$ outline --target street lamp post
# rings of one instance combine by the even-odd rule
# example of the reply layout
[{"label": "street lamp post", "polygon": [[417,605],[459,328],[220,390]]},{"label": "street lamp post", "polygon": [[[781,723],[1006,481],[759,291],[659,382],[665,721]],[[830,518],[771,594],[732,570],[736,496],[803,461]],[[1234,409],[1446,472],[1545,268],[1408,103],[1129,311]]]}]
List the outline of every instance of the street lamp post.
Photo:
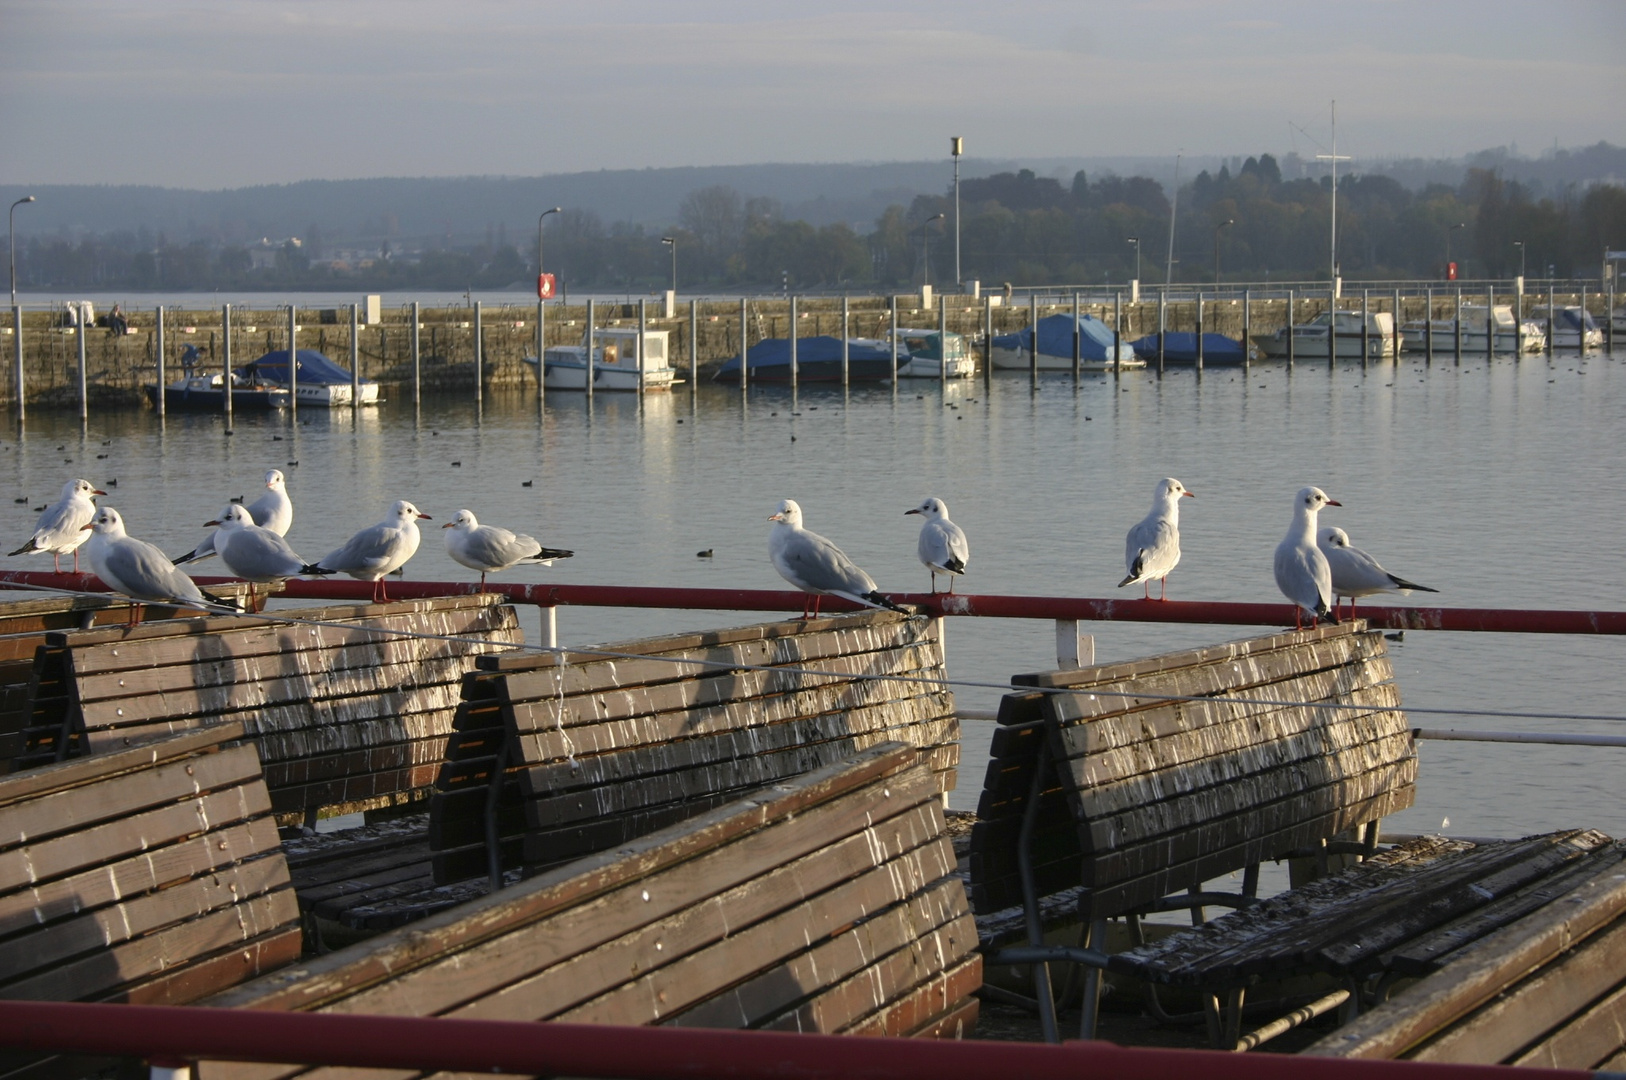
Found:
[{"label": "street lamp post", "polygon": [[959,161],[963,151],[963,137],[951,137],[951,155],[953,159],[954,214],[955,226],[955,285],[963,291],[964,282],[961,269],[960,221],[959,178]]},{"label": "street lamp post", "polygon": [[1221,230],[1234,224],[1234,219],[1228,219],[1214,226],[1214,280],[1217,288],[1220,281],[1219,241]]},{"label": "street lamp post", "polygon": [[543,222],[547,215],[563,212],[559,206],[544,211],[539,215],[538,224],[538,276],[544,272],[543,259]]},{"label": "street lamp post", "polygon": [[925,221],[920,227],[922,235],[923,280],[925,285],[930,287],[930,273],[928,238],[927,231],[932,223],[945,219],[945,214],[940,212]]},{"label": "street lamp post", "polygon": [[1455,230],[1465,228],[1465,223],[1458,223],[1448,227],[1445,240],[1445,255],[1446,271],[1448,278],[1454,279],[1451,268],[1451,235]]},{"label": "street lamp post", "polygon": [[1520,258],[1520,272],[1519,276],[1521,284],[1525,277],[1526,259],[1526,246],[1524,241],[1514,241],[1513,244],[1519,250]]},{"label": "street lamp post", "polygon": [[1128,243],[1134,245],[1135,251],[1135,270],[1134,281],[1139,282],[1141,275],[1141,242],[1139,237],[1130,237],[1126,239]]},{"label": "street lamp post", "polygon": [[14,212],[17,206],[27,203],[32,203],[36,201],[36,196],[30,195],[17,200],[11,204],[8,214],[8,237],[10,244],[10,274],[11,306],[15,309],[17,305],[16,296],[15,245]]},{"label": "street lamp post", "polygon": [[661,244],[669,246],[671,255],[671,290],[675,297],[677,290],[677,270],[676,247],[676,238],[671,236],[661,237]]}]

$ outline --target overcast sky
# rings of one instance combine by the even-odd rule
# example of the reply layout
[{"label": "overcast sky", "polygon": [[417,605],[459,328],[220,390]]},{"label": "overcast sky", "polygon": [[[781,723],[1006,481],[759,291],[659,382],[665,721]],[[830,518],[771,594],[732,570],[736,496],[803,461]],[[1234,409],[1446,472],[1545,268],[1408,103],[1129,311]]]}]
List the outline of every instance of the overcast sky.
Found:
[{"label": "overcast sky", "polygon": [[1542,5],[1491,0],[1347,0],[1337,4],[1226,0],[934,2],[596,0],[591,3],[472,0],[0,0],[0,183],[138,183],[201,188],[375,176],[530,175],[610,168],[775,162],[918,160],[946,156],[949,135],[964,135],[968,155],[1006,158],[1111,155],[1315,153],[1328,142],[1328,101],[1338,99],[1338,151],[1362,157],[1447,156],[1512,143],[1524,154],[1626,138],[1626,2],[1550,0]]}]

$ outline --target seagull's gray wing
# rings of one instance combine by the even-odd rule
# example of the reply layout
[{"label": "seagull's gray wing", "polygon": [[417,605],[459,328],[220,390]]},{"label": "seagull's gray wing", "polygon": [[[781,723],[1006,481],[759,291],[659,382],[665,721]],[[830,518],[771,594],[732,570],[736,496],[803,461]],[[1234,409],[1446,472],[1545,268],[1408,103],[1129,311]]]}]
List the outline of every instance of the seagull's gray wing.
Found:
[{"label": "seagull's gray wing", "polygon": [[953,573],[963,573],[969,558],[968,542],[962,529],[951,521],[928,521],[921,529],[918,546],[919,559],[927,566]]},{"label": "seagull's gray wing", "polygon": [[1167,518],[1159,516],[1145,519],[1135,525],[1127,534],[1125,559],[1128,575],[1119,587],[1146,579],[1161,578],[1174,568],[1180,557],[1178,529]]},{"label": "seagull's gray wing", "polygon": [[226,566],[235,575],[253,580],[268,580],[299,575],[306,564],[279,535],[266,529],[239,529],[227,538],[219,553]]},{"label": "seagull's gray wing", "polygon": [[1332,601],[1331,573],[1326,557],[1314,545],[1301,545],[1291,541],[1284,541],[1276,550],[1274,570],[1278,587],[1287,598],[1308,612],[1317,614],[1330,608]]},{"label": "seagull's gray wing", "polygon": [[342,546],[323,558],[316,564],[319,568],[354,574],[377,572],[389,566],[397,545],[404,543],[400,530],[381,523],[364,529],[355,534]]},{"label": "seagull's gray wing", "polygon": [[159,601],[176,599],[201,604],[204,598],[193,580],[175,567],[160,549],[149,543],[125,536],[119,542],[108,545],[102,554],[103,568],[111,580],[106,583],[137,599]]},{"label": "seagull's gray wing", "polygon": [[506,568],[520,561],[537,555],[541,550],[541,544],[531,537],[498,527],[481,525],[467,535],[463,549],[470,562],[476,564],[475,568],[494,570]]},{"label": "seagull's gray wing", "polygon": [[775,561],[782,574],[794,584],[808,591],[862,597],[877,590],[872,578],[855,564],[835,545],[820,535],[803,530],[789,534]]}]

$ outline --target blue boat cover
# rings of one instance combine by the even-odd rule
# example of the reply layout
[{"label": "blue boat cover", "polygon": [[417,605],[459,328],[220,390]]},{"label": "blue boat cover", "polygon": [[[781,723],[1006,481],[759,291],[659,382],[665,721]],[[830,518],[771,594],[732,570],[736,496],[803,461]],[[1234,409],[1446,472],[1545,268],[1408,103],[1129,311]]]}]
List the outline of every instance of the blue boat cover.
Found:
[{"label": "blue boat cover", "polygon": [[[1205,332],[1203,336],[1204,363],[1239,364],[1243,362],[1243,348],[1241,342],[1219,333]],[[1192,332],[1164,332],[1164,361],[1179,363],[1196,363],[1196,335]],[[1130,343],[1138,357],[1154,362],[1158,352],[1158,335],[1154,333]]]},{"label": "blue boat cover", "polygon": [[[300,384],[349,384],[352,380],[351,372],[335,363],[319,351],[300,349],[297,353],[297,377]],[[284,384],[289,383],[287,350],[276,350],[265,354],[243,368],[235,369],[238,375],[245,377],[257,376],[268,381]]]},{"label": "blue boat cover", "polygon": [[[1056,314],[1038,320],[1038,350],[1041,354],[1071,359],[1073,353],[1074,319],[1069,314]],[[1080,341],[1081,359],[1099,361],[1111,361],[1114,339],[1113,331],[1095,317],[1086,314],[1079,317],[1077,324]],[[1030,327],[1017,332],[993,337],[993,344],[996,348],[1031,350],[1032,332]]]},{"label": "blue boat cover", "polygon": [[[823,335],[797,339],[797,357],[798,367],[816,364],[839,364],[841,359],[841,340],[832,336]],[[747,361],[750,372],[765,368],[788,367],[790,363],[790,343],[788,339],[765,339],[747,349]],[[890,366],[891,348],[849,339],[848,355],[850,364],[885,360]],[[728,360],[719,370],[718,374],[737,372],[739,365],[738,355]],[[906,363],[910,357],[907,351],[899,348],[899,365]]]}]

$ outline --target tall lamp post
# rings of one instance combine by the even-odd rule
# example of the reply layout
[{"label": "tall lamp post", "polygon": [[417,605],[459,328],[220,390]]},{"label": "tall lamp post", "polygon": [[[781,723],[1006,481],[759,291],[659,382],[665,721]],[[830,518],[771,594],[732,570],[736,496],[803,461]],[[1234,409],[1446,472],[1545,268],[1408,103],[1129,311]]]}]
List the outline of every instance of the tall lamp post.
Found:
[{"label": "tall lamp post", "polygon": [[1451,268],[1451,235],[1455,230],[1465,228],[1465,223],[1458,223],[1448,227],[1445,240],[1445,255],[1446,271],[1448,278],[1454,278]]},{"label": "tall lamp post", "polygon": [[538,276],[544,272],[543,259],[543,223],[546,216],[563,212],[561,207],[555,207],[544,211],[539,215],[538,224]]},{"label": "tall lamp post", "polygon": [[1514,241],[1513,244],[1519,250],[1520,258],[1520,272],[1519,277],[1521,285],[1525,277],[1526,262],[1525,258],[1526,254],[1525,248],[1526,248],[1525,242],[1521,241]]},{"label": "tall lamp post", "polygon": [[922,235],[923,278],[925,286],[930,286],[930,271],[928,241],[927,231],[932,223],[945,219],[945,214],[940,212],[925,221],[920,227]]},{"label": "tall lamp post", "polygon": [[1139,237],[1129,237],[1126,242],[1135,246],[1135,271],[1134,280],[1138,282],[1141,276],[1141,242]]},{"label": "tall lamp post", "polygon": [[14,212],[17,206],[27,203],[32,203],[36,201],[36,196],[30,195],[19,199],[12,203],[8,212],[8,235],[10,250],[10,278],[11,306],[15,309],[17,305],[16,296],[15,245]]},{"label": "tall lamp post", "polygon": [[955,274],[956,286],[963,291],[964,282],[961,269],[960,220],[961,222],[959,191],[959,161],[963,151],[963,137],[951,137],[951,155],[953,159],[953,188],[954,192]]},{"label": "tall lamp post", "polygon": [[669,246],[671,255],[671,290],[675,297],[677,290],[676,238],[671,236],[661,237],[661,244]]},{"label": "tall lamp post", "polygon": [[1220,281],[1220,270],[1219,243],[1221,230],[1234,224],[1234,219],[1228,219],[1214,226],[1214,280],[1217,288]]}]

